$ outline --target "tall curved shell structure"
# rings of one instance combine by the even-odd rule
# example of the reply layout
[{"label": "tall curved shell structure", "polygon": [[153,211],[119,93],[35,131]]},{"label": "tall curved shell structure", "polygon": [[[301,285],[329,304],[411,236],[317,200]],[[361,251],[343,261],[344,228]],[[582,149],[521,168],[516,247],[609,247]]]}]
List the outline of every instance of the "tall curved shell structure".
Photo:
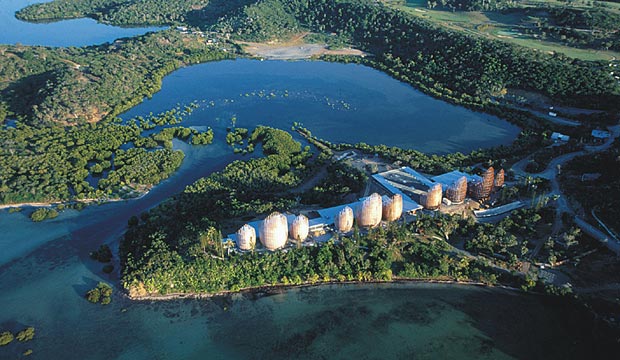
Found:
[{"label": "tall curved shell structure", "polygon": [[382,214],[383,212],[383,219],[390,222],[399,219],[402,214],[403,208],[403,200],[401,194],[395,194],[383,204]]},{"label": "tall curved shell structure", "polygon": [[441,184],[435,184],[430,188],[426,194],[421,195],[421,203],[424,208],[434,210],[439,208],[441,204],[442,196],[442,188]]},{"label": "tall curved shell structure", "polygon": [[465,199],[467,192],[467,179],[464,175],[456,181],[456,182],[449,186],[447,190],[445,195],[451,202],[456,203],[462,203]]},{"label": "tall curved shell structure", "polygon": [[482,180],[477,182],[473,184],[471,193],[474,198],[479,200],[488,198],[492,190],[493,190],[495,173],[493,167],[489,167],[484,174]]},{"label": "tall curved shell structure", "polygon": [[376,193],[373,193],[359,204],[356,213],[356,219],[358,226],[363,227],[373,227],[377,225],[381,222],[382,214],[382,199],[380,195]]},{"label": "tall curved shell structure", "polygon": [[259,239],[263,246],[269,250],[275,250],[281,248],[286,244],[288,237],[288,227],[287,218],[282,214],[278,212],[273,212],[266,218],[262,222],[259,227]]},{"label": "tall curved shell structure", "polygon": [[348,232],[352,230],[354,219],[353,211],[350,207],[346,206],[336,215],[334,223],[336,230],[342,233]]},{"label": "tall curved shell structure", "polygon": [[236,232],[237,238],[237,246],[242,250],[250,250],[254,248],[256,244],[256,233],[255,228],[247,224],[245,224]]},{"label": "tall curved shell structure", "polygon": [[504,184],[504,180],[505,174],[504,169],[500,169],[497,173],[495,177],[495,187],[502,187]]},{"label": "tall curved shell structure", "polygon": [[304,215],[300,213],[292,222],[289,231],[290,238],[294,240],[305,241],[308,236],[309,232],[309,222],[308,218]]}]

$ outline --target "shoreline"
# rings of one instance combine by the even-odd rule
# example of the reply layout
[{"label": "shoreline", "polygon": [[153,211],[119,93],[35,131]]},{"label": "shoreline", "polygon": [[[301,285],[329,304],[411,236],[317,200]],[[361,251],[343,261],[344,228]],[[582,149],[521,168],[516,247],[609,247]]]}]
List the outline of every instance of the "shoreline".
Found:
[{"label": "shoreline", "polygon": [[308,288],[321,286],[342,285],[359,285],[382,284],[410,284],[414,283],[425,284],[439,284],[450,285],[473,286],[502,289],[521,292],[521,289],[501,284],[495,285],[491,285],[481,282],[473,281],[446,280],[425,278],[419,279],[397,278],[396,279],[387,281],[378,280],[366,281],[360,281],[356,280],[350,281],[342,281],[332,280],[323,282],[295,284],[279,284],[265,285],[240,289],[235,291],[231,290],[227,290],[214,293],[199,293],[195,292],[183,293],[174,293],[163,295],[154,295],[134,296],[130,295],[126,292],[122,293],[131,301],[165,301],[189,299],[206,299],[229,296],[237,294],[255,294],[263,292],[267,292],[286,291],[294,289]]},{"label": "shoreline", "polygon": [[31,207],[35,208],[50,207],[61,205],[67,205],[81,203],[86,205],[90,205],[94,203],[101,204],[113,203],[117,202],[126,201],[137,200],[142,198],[148,194],[151,190],[146,190],[148,191],[142,192],[138,197],[126,198],[99,199],[93,198],[76,200],[62,201],[38,202],[30,202],[7,204],[0,204],[0,210],[2,210],[14,208]]}]

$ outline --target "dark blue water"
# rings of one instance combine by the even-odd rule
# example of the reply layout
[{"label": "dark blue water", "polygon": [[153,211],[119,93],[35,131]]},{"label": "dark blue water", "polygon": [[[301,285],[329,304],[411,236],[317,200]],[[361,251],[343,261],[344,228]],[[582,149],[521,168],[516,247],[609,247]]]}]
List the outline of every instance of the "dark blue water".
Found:
[{"label": "dark blue water", "polygon": [[362,65],[304,61],[263,61],[242,59],[197,65],[178,70],[164,79],[162,90],[125,114],[124,118],[164,111],[180,104],[198,101],[200,106],[185,122],[191,125],[205,125],[221,129],[232,126],[232,117],[236,118],[234,126],[253,128],[258,123],[288,130],[294,122],[300,122],[316,136],[334,142],[384,144],[434,153],[466,152],[483,147],[489,147],[512,142],[520,131],[517,127],[495,117],[475,112],[434,99],[374,69]]},{"label": "dark blue water", "polygon": [[49,23],[31,23],[20,21],[14,17],[15,12],[31,4],[48,2],[43,0],[0,0],[0,44],[11,44],[36,45],[57,47],[80,46],[95,45],[113,41],[118,38],[135,36],[162,29],[161,27],[124,28],[102,24],[90,19],[79,19],[65,20]]}]

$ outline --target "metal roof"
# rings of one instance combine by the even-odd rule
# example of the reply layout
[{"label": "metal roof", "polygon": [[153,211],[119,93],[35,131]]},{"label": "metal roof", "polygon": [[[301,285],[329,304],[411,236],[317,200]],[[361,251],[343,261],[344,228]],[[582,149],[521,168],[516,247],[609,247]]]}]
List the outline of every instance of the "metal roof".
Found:
[{"label": "metal roof", "polygon": [[473,175],[459,171],[455,170],[438,176],[432,177],[432,180],[436,183],[440,183],[444,191],[450,186],[455,183],[458,179],[462,177],[466,177],[467,181],[470,182],[482,181],[481,177],[477,175]]}]

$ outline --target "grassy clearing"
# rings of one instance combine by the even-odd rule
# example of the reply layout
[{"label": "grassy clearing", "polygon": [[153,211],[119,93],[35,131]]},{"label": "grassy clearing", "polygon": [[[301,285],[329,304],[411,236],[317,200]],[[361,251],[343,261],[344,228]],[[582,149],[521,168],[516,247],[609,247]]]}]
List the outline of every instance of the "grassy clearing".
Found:
[{"label": "grassy clearing", "polygon": [[[482,12],[477,11],[467,12],[462,11],[456,12],[428,9],[426,0],[407,0],[406,2],[400,1],[385,1],[389,6],[416,16],[424,18],[442,26],[476,35],[503,41],[545,52],[556,52],[574,58],[591,61],[620,59],[620,52],[578,48],[536,38],[531,35],[525,34],[520,30],[526,22],[536,21],[536,17],[529,14],[520,13]],[[528,7],[542,7],[550,4],[560,6],[565,3],[557,1],[540,2],[533,1],[522,4]],[[620,10],[620,3],[608,3],[613,11]],[[580,7],[592,7],[584,2],[572,3]]]}]

